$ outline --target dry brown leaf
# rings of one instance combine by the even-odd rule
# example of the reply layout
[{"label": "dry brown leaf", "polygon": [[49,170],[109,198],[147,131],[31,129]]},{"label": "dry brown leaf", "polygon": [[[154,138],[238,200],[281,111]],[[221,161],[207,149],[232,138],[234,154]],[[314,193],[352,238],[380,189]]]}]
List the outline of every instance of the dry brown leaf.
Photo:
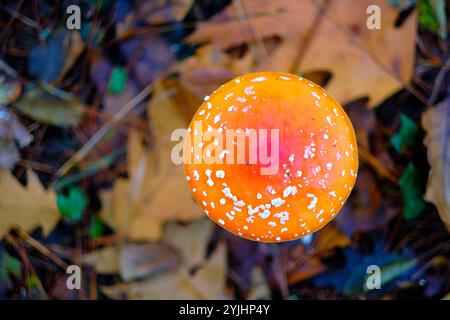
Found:
[{"label": "dry brown leaf", "polygon": [[90,265],[94,268],[97,273],[102,274],[119,274],[124,281],[134,280],[144,278],[162,272],[164,272],[173,267],[179,262],[179,257],[171,247],[161,243],[142,243],[138,244],[128,243],[129,244],[108,246],[88,253],[83,256],[83,263]]},{"label": "dry brown leaf", "polygon": [[[178,268],[168,272],[152,276],[142,281],[124,283],[109,287],[103,287],[102,290],[108,297],[115,299],[125,298],[132,299],[223,299],[227,298],[225,291],[226,267],[226,252],[224,244],[220,244],[210,258],[200,265],[199,262],[202,262],[208,241],[212,231],[212,222],[205,219],[184,226],[173,224],[166,229],[164,240],[166,242],[170,242],[183,258]],[[194,273],[192,273],[194,267],[198,267]]]},{"label": "dry brown leaf", "polygon": [[288,283],[290,284],[294,284],[296,283],[304,280],[309,279],[323,272],[327,269],[325,265],[321,263],[319,259],[311,259],[302,264],[298,269],[293,271],[289,273],[288,278]]},{"label": "dry brown leaf", "polygon": [[[414,12],[399,29],[394,26],[398,12],[383,0],[371,1],[332,0],[327,4],[325,14],[316,22],[320,3],[309,0],[290,1],[286,0],[267,0],[256,3],[249,0],[236,1],[208,22],[201,23],[198,28],[188,39],[193,42],[212,42],[217,48],[225,49],[245,43],[255,44],[252,48],[255,55],[267,56],[255,66],[254,70],[265,70],[308,73],[316,71],[330,71],[333,76],[326,88],[343,104],[365,96],[369,97],[369,106],[375,106],[410,82],[413,72],[417,17]],[[367,7],[373,4],[380,6],[382,14],[382,30],[370,30],[366,27]],[[281,38],[281,44],[269,55],[261,44],[262,38],[277,36]]]},{"label": "dry brown leaf", "polygon": [[[416,14],[414,14],[405,21],[401,28],[396,29],[394,25],[398,12],[385,1],[359,1],[339,0],[332,3],[311,41],[299,66],[300,72],[307,72],[324,69],[332,72],[333,76],[327,88],[342,104],[360,97],[368,96],[370,106],[375,106],[404,86],[409,82],[413,74],[416,31]],[[380,5],[382,15],[382,30],[369,30],[366,26],[366,20],[368,16],[366,12],[367,6],[374,4]]]},{"label": "dry brown leaf", "polygon": [[163,241],[168,244],[177,249],[185,266],[190,268],[198,266],[204,261],[205,257],[206,245],[213,230],[214,224],[209,220],[202,220],[191,224],[187,226],[182,225],[172,222],[168,223],[164,234]]},{"label": "dry brown leaf", "polygon": [[140,18],[146,21],[150,24],[158,24],[171,22],[183,20],[193,3],[193,0],[154,0],[150,1],[146,0],[139,0],[137,4],[137,10],[133,11],[133,15],[135,19]]},{"label": "dry brown leaf", "polygon": [[204,97],[235,76],[235,73],[231,70],[231,66],[235,60],[231,59],[228,55],[218,50],[210,45],[205,45],[197,50],[193,55],[170,68],[170,72],[179,74],[176,80],[170,79],[165,81],[164,84],[167,87],[175,87],[177,91],[174,96],[175,102],[185,110],[185,114],[188,118],[192,117]]},{"label": "dry brown leaf", "polygon": [[450,231],[450,101],[447,97],[447,99],[435,107],[428,110],[422,115],[422,125],[426,132],[424,143],[427,147],[427,157],[431,168],[429,173],[427,189],[424,198],[432,203],[437,207],[440,217]]},{"label": "dry brown leaf", "polygon": [[290,0],[262,0],[257,2],[249,0],[242,0],[238,1],[234,1],[220,13],[207,22],[203,22],[198,25],[196,31],[188,37],[188,41],[197,43],[212,42],[216,48],[225,49],[249,42],[256,42],[263,38],[276,36],[283,37],[301,32],[307,32],[306,28],[313,23],[316,10],[314,6],[307,0],[292,1]]},{"label": "dry brown leaf", "polygon": [[175,104],[165,91],[164,93],[159,84],[155,83],[154,97],[150,103],[148,109],[153,135],[153,148],[147,149],[141,144],[139,134],[132,131],[129,136],[128,153],[128,167],[129,179],[117,178],[113,190],[101,194],[103,209],[101,215],[105,222],[117,231],[125,238],[131,241],[157,240],[161,238],[163,224],[168,220],[188,221],[200,218],[204,215],[194,201],[188,188],[182,166],[173,164],[171,157],[171,151],[174,143],[170,141],[172,130],[187,127],[187,122]]},{"label": "dry brown leaf", "polygon": [[176,252],[170,247],[164,244],[158,243],[144,243],[142,244],[127,244],[121,248],[120,259],[120,273],[123,280],[126,281],[134,280],[143,278],[166,271],[176,266],[179,262],[179,258]]},{"label": "dry brown leaf", "polygon": [[119,265],[120,250],[118,246],[108,246],[101,249],[93,251],[83,255],[82,260],[84,264],[87,264],[93,267],[97,273],[102,274],[120,274],[120,263]]},{"label": "dry brown leaf", "polygon": [[159,299],[225,299],[226,295],[224,294],[225,286],[224,276],[226,271],[225,268],[225,246],[221,244],[208,262],[204,266],[204,267],[196,272],[192,277],[187,270],[183,269],[173,271],[152,277],[140,282],[133,282],[121,284],[113,287],[103,287],[102,290],[107,296],[113,299],[118,299],[126,297],[128,299],[146,299],[144,300]]},{"label": "dry brown leaf", "polygon": [[0,107],[0,166],[7,170],[12,170],[14,166],[20,159],[20,155],[18,147],[24,147],[30,144],[33,139],[33,137],[21,123],[15,114],[9,109]]},{"label": "dry brown leaf", "polygon": [[0,170],[0,240],[4,237],[11,228],[16,227],[20,227],[29,233],[38,227],[42,227],[44,235],[47,235],[55,226],[59,220],[60,216],[56,203],[56,195],[54,191],[44,189],[37,176],[30,170],[28,173],[28,182],[26,186],[21,185],[15,177],[8,171]]},{"label": "dry brown leaf", "polygon": [[347,236],[339,230],[333,222],[316,233],[316,236],[312,245],[314,254],[312,255],[305,251],[298,252],[297,262],[293,270],[290,270],[288,277],[288,282],[291,284],[299,282],[313,277],[325,271],[328,268],[321,262],[320,258],[329,254],[330,250],[347,247],[352,243],[349,237]]},{"label": "dry brown leaf", "polygon": [[253,300],[270,299],[271,295],[270,289],[267,282],[262,269],[262,268],[258,266],[253,268],[251,278],[251,288],[246,299],[249,300]]}]

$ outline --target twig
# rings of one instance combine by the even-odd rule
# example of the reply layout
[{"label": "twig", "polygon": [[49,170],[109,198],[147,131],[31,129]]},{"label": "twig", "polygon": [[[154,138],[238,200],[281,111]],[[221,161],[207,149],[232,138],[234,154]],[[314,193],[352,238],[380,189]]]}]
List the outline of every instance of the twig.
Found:
[{"label": "twig", "polygon": [[137,95],[125,105],[106,123],[94,134],[90,140],[67,161],[58,170],[55,176],[60,177],[64,175],[74,166],[83,159],[84,159],[89,152],[96,146],[99,141],[101,141],[111,128],[121,120],[136,106],[140,103],[151,93],[153,87],[152,83],[148,85]]},{"label": "twig", "polygon": [[361,159],[363,161],[372,168],[381,176],[388,179],[394,183],[399,185],[399,181],[397,177],[388,169],[374,156],[362,146],[358,146],[358,152],[359,156]]},{"label": "twig", "polygon": [[439,94],[442,82],[443,81],[445,76],[450,69],[450,58],[448,58],[436,77],[432,92],[427,102],[427,106],[431,106],[434,105],[437,99],[438,95]]},{"label": "twig", "polygon": [[39,24],[35,21],[23,15],[19,12],[5,5],[1,4],[0,3],[0,8],[14,18],[20,21],[24,24],[32,28],[38,29],[40,28]]},{"label": "twig", "polygon": [[266,48],[262,38],[259,32],[256,32],[259,30],[255,30],[250,22],[250,18],[249,20],[247,15],[246,10],[241,0],[235,0],[237,1],[233,1],[233,3],[235,7],[238,14],[238,17],[241,23],[243,23],[247,24],[247,25],[252,37],[254,46],[256,50],[254,51],[261,54],[260,56],[264,59],[268,59],[269,55]]},{"label": "twig", "polygon": [[14,78],[16,78],[18,76],[18,72],[6,63],[4,60],[0,59],[0,70],[1,70],[10,76]]},{"label": "twig", "polygon": [[62,260],[54,254],[48,249],[38,241],[33,238],[21,228],[16,228],[18,236],[19,236],[30,245],[35,249],[55,263],[57,265],[66,270],[68,265]]},{"label": "twig", "polygon": [[310,44],[321,24],[325,15],[325,13],[329,6],[330,0],[326,0],[317,8],[317,12],[312,23],[309,31],[304,41],[301,41],[298,49],[297,54],[292,64],[290,72],[295,73],[300,65],[304,56],[307,51],[308,47]]},{"label": "twig", "polygon": [[18,243],[16,239],[9,234],[5,235],[5,240],[9,243],[15,248],[21,259],[24,265],[26,271],[25,273],[25,277],[28,278],[30,273],[35,277],[36,281],[36,286],[40,294],[44,299],[48,299],[48,296],[35,270],[30,262],[25,249],[22,245]]}]

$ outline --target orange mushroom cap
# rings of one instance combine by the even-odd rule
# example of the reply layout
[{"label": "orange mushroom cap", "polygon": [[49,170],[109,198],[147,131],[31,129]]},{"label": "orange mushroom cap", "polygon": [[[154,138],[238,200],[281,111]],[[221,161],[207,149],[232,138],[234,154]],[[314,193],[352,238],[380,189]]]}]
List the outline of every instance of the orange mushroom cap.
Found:
[{"label": "orange mushroom cap", "polygon": [[193,195],[206,214],[220,226],[237,235],[248,239],[265,242],[287,241],[302,237],[316,231],[328,223],[340,211],[355,183],[358,165],[357,144],[353,128],[347,115],[339,103],[322,88],[312,82],[292,74],[269,72],[259,72],[240,76],[226,83],[205,99],[193,118],[184,140],[184,169]]}]

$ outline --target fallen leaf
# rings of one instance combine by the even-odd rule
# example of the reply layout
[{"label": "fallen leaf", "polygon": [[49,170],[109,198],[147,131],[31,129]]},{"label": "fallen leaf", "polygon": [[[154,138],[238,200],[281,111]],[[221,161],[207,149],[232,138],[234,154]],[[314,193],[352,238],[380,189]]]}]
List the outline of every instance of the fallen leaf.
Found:
[{"label": "fallen leaf", "polygon": [[120,274],[119,253],[119,248],[116,246],[108,246],[101,249],[93,251],[83,255],[82,259],[83,263],[90,265],[94,268],[97,273],[102,274]]},{"label": "fallen leaf", "polygon": [[343,248],[351,245],[351,240],[343,233],[333,224],[329,224],[325,227],[317,232],[317,237],[315,238],[313,243],[315,250],[320,251],[324,251],[333,249],[339,247]]},{"label": "fallen leaf", "polygon": [[130,67],[129,74],[134,76],[138,85],[141,89],[153,82],[158,76],[166,71],[168,67],[172,65],[176,60],[176,55],[172,49],[169,42],[165,37],[154,35],[148,35],[150,36],[134,37],[131,39],[121,42],[120,47],[120,51],[127,60]]},{"label": "fallen leaf", "polygon": [[[180,254],[183,258],[177,268],[168,272],[156,274],[142,281],[137,281],[106,287],[102,287],[102,291],[109,297],[115,299],[127,298],[132,299],[222,299],[229,298],[225,292],[226,268],[226,252],[225,245],[221,242],[208,260],[204,260],[201,266],[193,267],[205,253],[208,240],[211,234],[211,221],[206,220],[199,221],[182,226],[172,226],[167,229],[164,237],[165,241],[169,241],[172,245]],[[193,258],[190,255],[192,252]]]},{"label": "fallen leaf", "polygon": [[[299,66],[299,70],[306,72],[317,69],[331,70],[333,76],[326,88],[338,99],[343,103],[365,96],[369,96],[369,106],[376,106],[386,98],[405,86],[411,80],[414,70],[414,61],[416,40],[417,16],[414,12],[403,24],[400,28],[394,27],[398,12],[383,0],[374,1],[368,0],[364,1],[334,0],[330,5],[320,25],[316,31]],[[383,15],[381,30],[370,30],[366,28],[367,10],[368,6],[375,4],[379,6]]]},{"label": "fallen leaf", "polygon": [[259,39],[277,36],[282,37],[301,32],[305,32],[306,28],[313,23],[315,12],[315,7],[308,1],[295,1],[283,0],[279,1],[267,0],[259,1],[257,5],[252,1],[245,0],[243,1],[234,1],[221,12],[208,21],[200,22],[197,26],[196,30],[187,38],[189,42],[201,43],[210,42],[216,47],[220,49],[226,49]]},{"label": "fallen leaf", "polygon": [[30,144],[33,139],[33,137],[19,121],[14,113],[4,107],[0,107],[0,166],[8,170],[11,170],[20,158],[18,147],[24,147]]},{"label": "fallen leaf", "polygon": [[74,65],[76,61],[85,50],[85,46],[81,36],[78,31],[73,30],[66,36],[65,43],[65,54],[64,52],[65,59],[64,66],[58,78],[59,79],[63,79]]},{"label": "fallen leaf", "polygon": [[6,105],[15,101],[20,95],[22,90],[21,87],[21,82],[17,78],[9,76],[6,73],[0,72],[0,107]]},{"label": "fallen leaf", "polygon": [[450,231],[450,165],[449,161],[450,157],[450,101],[447,99],[435,107],[429,109],[422,115],[422,125],[426,132],[424,143],[427,147],[427,158],[431,168],[429,174],[426,192],[424,198],[428,201],[432,202],[436,207],[442,220]]},{"label": "fallen leaf", "polygon": [[154,97],[147,108],[150,115],[154,146],[147,150],[140,142],[139,135],[135,132],[130,133],[128,149],[128,165],[129,179],[118,178],[115,183],[114,188],[110,191],[103,192],[101,196],[103,205],[103,209],[101,215],[104,221],[130,241],[157,240],[161,238],[163,224],[168,220],[188,221],[202,217],[203,213],[195,203],[189,191],[185,178],[182,165],[174,165],[171,159],[171,155],[173,144],[170,139],[173,129],[186,128],[188,122],[182,116],[176,105],[166,93],[162,91],[160,85],[155,83]]},{"label": "fallen leaf", "polygon": [[425,191],[426,174],[421,167],[420,169],[412,163],[409,163],[407,167],[399,181],[400,186],[403,196],[403,215],[407,221],[408,220],[413,219],[419,216],[425,207],[426,203],[423,199],[423,195]]},{"label": "fallen leaf", "polygon": [[60,217],[56,204],[56,195],[53,190],[45,190],[38,178],[32,171],[28,171],[28,182],[26,186],[21,185],[13,175],[4,170],[0,170],[0,194],[3,194],[0,198],[0,239],[2,239],[10,229],[19,226],[27,232],[31,232],[38,227],[42,227],[45,236],[54,228]]},{"label": "fallen leaf", "polygon": [[100,237],[104,234],[105,230],[105,226],[103,222],[98,216],[99,215],[94,215],[89,226],[89,230],[88,232],[89,236],[91,239],[95,239]]},{"label": "fallen leaf", "polygon": [[[192,6],[194,0],[154,0],[150,1],[144,0],[139,0],[134,2],[134,9],[123,17],[116,25],[117,35],[120,36],[126,35],[134,29],[138,28],[145,22],[150,25],[158,25],[176,22],[184,19],[189,10]],[[122,10],[117,10],[123,16]]]},{"label": "fallen leaf", "polygon": [[249,300],[253,300],[270,299],[271,295],[270,289],[264,276],[264,274],[261,268],[262,267],[256,267],[252,269],[251,282],[251,288],[246,299]]},{"label": "fallen leaf", "polygon": [[[316,18],[321,2],[314,2],[309,0],[293,1],[284,0],[280,1],[270,0],[260,1],[257,6],[252,0],[234,2],[209,21],[200,23],[196,31],[188,37],[189,41],[198,43],[211,42],[218,48],[225,49],[245,43],[256,44],[256,49],[265,59],[254,68],[258,70],[289,71],[297,70],[303,73],[318,71],[329,71],[333,75],[327,86],[328,90],[343,104],[355,99],[367,96],[372,107],[405,86],[411,79],[413,72],[417,17],[415,12],[398,28],[394,27],[398,13],[396,9],[390,6],[384,0],[368,1],[333,0],[326,4],[325,11],[316,24]],[[377,4],[383,14],[381,30],[370,30],[366,28],[367,6]],[[265,51],[264,46],[257,46],[259,39],[275,36],[282,38],[280,44],[269,56]]]},{"label": "fallen leaf", "polygon": [[67,92],[43,84],[26,90],[23,96],[12,105],[20,112],[33,119],[44,123],[62,127],[66,127],[76,125],[81,121],[85,108],[84,103],[77,97]]},{"label": "fallen leaf", "polygon": [[288,279],[289,284],[294,284],[317,276],[327,270],[327,267],[323,264],[317,259],[312,259],[307,261],[302,264],[296,269],[289,272]]},{"label": "fallen leaf", "polygon": [[111,71],[108,86],[108,91],[113,94],[118,94],[122,93],[125,89],[128,74],[126,69],[118,67],[116,67]]},{"label": "fallen leaf", "polygon": [[10,255],[5,251],[4,250],[0,250],[0,280],[4,280],[8,275],[9,273],[13,275],[18,278],[20,277],[22,268],[21,261]]},{"label": "fallen leaf", "polygon": [[192,223],[187,226],[172,222],[168,223],[165,230],[163,238],[164,243],[166,243],[177,249],[185,266],[191,268],[199,266],[205,259],[206,248],[207,242],[213,230],[213,223],[208,220],[202,220],[197,222]]},{"label": "fallen leaf", "polygon": [[120,274],[121,278],[125,281],[140,279],[167,271],[176,266],[179,262],[179,257],[173,248],[163,243],[128,243],[121,245],[114,245],[105,247],[88,253],[83,256],[83,262],[91,266],[100,274]]},{"label": "fallen leaf", "polygon": [[420,26],[424,28],[432,31],[437,32],[442,39],[447,39],[447,25],[446,6],[446,2],[443,0],[418,0],[417,6],[419,10],[419,20]]},{"label": "fallen leaf", "polygon": [[414,143],[415,139],[419,132],[419,126],[410,118],[406,114],[401,113],[399,117],[400,119],[400,126],[399,130],[396,134],[391,137],[391,143],[395,150],[400,153],[404,147],[406,145],[411,147]]},{"label": "fallen leaf", "polygon": [[377,265],[381,270],[382,283],[381,290],[372,290],[371,294],[378,295],[396,285],[396,280],[406,280],[411,278],[416,268],[417,264],[410,251],[406,248],[399,253],[395,252],[385,251],[383,242],[375,243],[373,252],[369,253],[359,250],[355,247],[349,247],[344,249],[344,253],[346,258],[346,263],[344,267],[334,270],[330,269],[312,280],[316,285],[322,287],[331,285],[345,296],[354,296],[365,292],[367,287],[366,284],[368,275],[367,268],[372,265]]},{"label": "fallen leaf", "polygon": [[140,282],[133,282],[121,284],[111,287],[102,287],[102,291],[109,297],[113,299],[118,299],[125,298],[133,300],[139,299],[152,300],[167,300],[165,299],[178,300],[209,299],[225,299],[228,297],[224,294],[225,284],[225,248],[222,243],[206,264],[192,276],[184,269],[173,271],[152,277]]},{"label": "fallen leaf", "polygon": [[222,84],[232,79],[237,73],[234,69],[233,65],[239,60],[234,60],[228,55],[218,50],[210,45],[206,45],[198,48],[194,55],[178,63],[169,69],[171,73],[178,74],[176,81],[169,81],[173,79],[166,79],[163,84],[166,87],[175,87],[176,91],[173,98],[178,105],[183,107],[184,113],[188,118],[192,117],[203,99],[207,95],[218,88]]},{"label": "fallen leaf", "polygon": [[62,216],[74,221],[80,221],[82,218],[83,212],[87,204],[88,199],[83,189],[76,187],[70,187],[67,195],[60,193],[57,194],[57,206]]},{"label": "fallen leaf", "polygon": [[123,280],[127,281],[139,279],[154,275],[175,267],[179,262],[179,258],[175,251],[165,244],[153,243],[145,243],[143,244],[128,244],[122,247],[120,253],[120,273]]},{"label": "fallen leaf", "polygon": [[150,24],[158,24],[171,22],[183,20],[193,3],[193,0],[156,0],[150,1],[140,0],[138,2],[136,10],[134,11],[138,18],[142,18]]},{"label": "fallen leaf", "polygon": [[37,78],[46,82],[50,82],[57,79],[62,79],[72,66],[83,51],[85,47],[80,35],[77,31],[67,31],[66,29],[62,29],[51,36],[45,44],[41,44],[31,49],[28,58],[28,73]]},{"label": "fallen leaf", "polygon": [[307,252],[303,246],[295,248],[295,252],[296,262],[292,270],[289,270],[288,277],[288,283],[293,284],[316,276],[327,270],[327,267],[320,261],[321,257],[327,256],[331,251],[337,248],[344,248],[350,246],[352,242],[351,242],[350,238],[343,233],[336,227],[334,223],[330,223],[325,227],[317,232],[312,244],[307,244],[307,246],[311,246],[313,254]]}]

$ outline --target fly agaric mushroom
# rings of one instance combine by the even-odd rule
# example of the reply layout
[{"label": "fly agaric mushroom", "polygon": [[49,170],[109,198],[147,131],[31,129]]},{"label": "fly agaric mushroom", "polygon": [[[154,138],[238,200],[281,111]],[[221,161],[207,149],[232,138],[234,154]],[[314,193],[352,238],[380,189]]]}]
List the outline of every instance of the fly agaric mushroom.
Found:
[{"label": "fly agaric mushroom", "polygon": [[358,165],[356,137],[350,121],[340,104],[322,88],[312,82],[292,74],[269,72],[258,72],[237,77],[222,86],[205,99],[193,118],[185,136],[183,153],[185,173],[194,197],[207,215],[220,226],[235,234],[248,239],[265,242],[274,242],[292,240],[313,233],[328,223],[340,210],[350,193],[355,183]]}]

